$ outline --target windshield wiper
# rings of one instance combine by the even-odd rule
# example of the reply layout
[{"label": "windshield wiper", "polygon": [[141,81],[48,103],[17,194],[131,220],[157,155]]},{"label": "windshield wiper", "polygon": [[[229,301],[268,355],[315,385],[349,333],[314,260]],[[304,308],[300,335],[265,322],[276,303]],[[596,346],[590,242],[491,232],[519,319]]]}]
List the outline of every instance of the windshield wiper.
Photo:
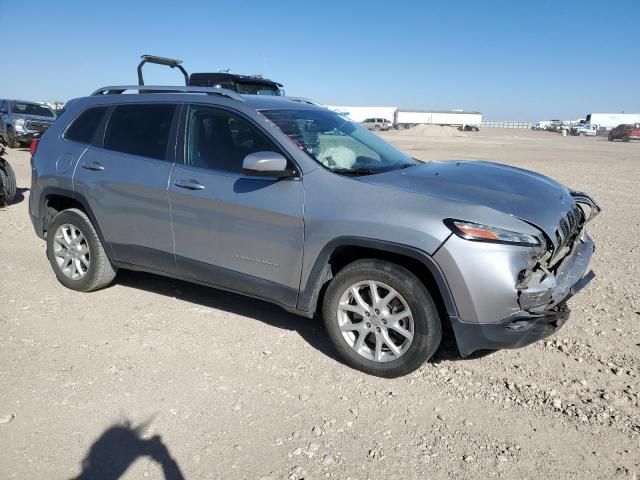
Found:
[{"label": "windshield wiper", "polygon": [[332,172],[340,174],[353,175],[366,175],[378,173],[382,173],[382,170],[378,170],[360,167],[361,168],[348,169],[350,168],[329,168]]}]

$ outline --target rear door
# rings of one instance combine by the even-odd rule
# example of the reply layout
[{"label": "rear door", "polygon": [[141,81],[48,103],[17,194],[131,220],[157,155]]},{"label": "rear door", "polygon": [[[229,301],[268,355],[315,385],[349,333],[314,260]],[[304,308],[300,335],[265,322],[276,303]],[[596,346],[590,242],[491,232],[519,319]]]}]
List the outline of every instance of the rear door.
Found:
[{"label": "rear door", "polygon": [[178,105],[169,103],[146,103],[142,104],[124,104],[113,107],[104,123],[98,140],[86,150],[75,171],[74,182],[76,193],[87,201],[102,231],[104,239],[109,242],[116,260],[174,274],[175,268],[167,187],[175,152],[175,128],[179,111]]},{"label": "rear door", "polygon": [[261,151],[283,151],[251,120],[234,111],[208,105],[191,105],[186,108],[183,134],[182,164],[176,163],[169,184],[173,230],[178,271],[181,275],[225,288],[276,301],[284,305],[295,306],[301,271],[304,229],[303,220],[304,191],[301,179],[280,180],[269,177],[247,176],[242,170],[242,160],[250,153]]}]

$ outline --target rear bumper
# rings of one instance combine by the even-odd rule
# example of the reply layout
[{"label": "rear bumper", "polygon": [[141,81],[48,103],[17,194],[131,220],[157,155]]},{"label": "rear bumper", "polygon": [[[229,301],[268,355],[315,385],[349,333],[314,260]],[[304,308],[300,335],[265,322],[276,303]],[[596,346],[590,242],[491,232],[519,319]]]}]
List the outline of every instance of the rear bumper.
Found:
[{"label": "rear bumper", "polygon": [[44,239],[43,224],[42,219],[33,215],[30,211],[29,216],[35,232],[38,237]]}]

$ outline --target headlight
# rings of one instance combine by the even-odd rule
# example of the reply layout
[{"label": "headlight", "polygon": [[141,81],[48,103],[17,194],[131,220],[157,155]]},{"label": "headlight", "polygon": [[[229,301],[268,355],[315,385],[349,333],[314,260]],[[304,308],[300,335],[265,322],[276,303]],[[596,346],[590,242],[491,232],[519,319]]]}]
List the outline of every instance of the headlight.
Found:
[{"label": "headlight", "polygon": [[25,122],[25,120],[23,119],[16,119],[15,122],[15,127],[18,128],[22,128],[24,126]]},{"label": "headlight", "polygon": [[535,236],[527,234],[506,230],[477,223],[451,219],[446,219],[444,222],[451,231],[460,237],[466,240],[508,244],[526,246],[537,246],[541,244],[540,239]]}]

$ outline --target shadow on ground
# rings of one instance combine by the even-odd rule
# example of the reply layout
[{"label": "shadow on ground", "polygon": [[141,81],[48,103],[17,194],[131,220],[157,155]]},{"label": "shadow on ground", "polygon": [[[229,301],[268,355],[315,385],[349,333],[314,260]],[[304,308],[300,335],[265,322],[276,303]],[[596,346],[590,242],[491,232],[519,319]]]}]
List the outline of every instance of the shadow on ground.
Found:
[{"label": "shadow on ground", "polygon": [[92,445],[82,462],[82,472],[72,480],[118,480],[138,458],[147,457],[156,462],[162,469],[165,480],[183,480],[184,478],[178,465],[171,455],[167,447],[163,442],[161,437],[157,435],[145,440],[141,436],[146,424],[134,427],[127,421],[123,423],[113,425],[103,432],[100,436]]},{"label": "shadow on ground", "polygon": [[171,278],[133,271],[121,270],[116,279],[117,283],[124,286],[145,290],[154,293],[172,297],[195,304],[254,319],[274,327],[296,332],[313,347],[334,360],[343,363],[333,348],[325,331],[323,323],[317,318],[310,319],[290,313],[274,304],[213,288]]},{"label": "shadow on ground", "polygon": [[[116,282],[124,286],[145,290],[154,293],[177,298],[188,302],[254,319],[275,327],[297,332],[310,345],[324,354],[340,363],[344,364],[331,344],[322,322],[318,318],[311,319],[292,314],[271,303],[232,293],[183,281],[145,273],[123,270],[118,273]],[[431,360],[432,362],[466,360],[473,360],[490,354],[494,351],[480,351],[464,358],[460,356],[451,328],[444,328],[442,342],[438,350]]]}]

